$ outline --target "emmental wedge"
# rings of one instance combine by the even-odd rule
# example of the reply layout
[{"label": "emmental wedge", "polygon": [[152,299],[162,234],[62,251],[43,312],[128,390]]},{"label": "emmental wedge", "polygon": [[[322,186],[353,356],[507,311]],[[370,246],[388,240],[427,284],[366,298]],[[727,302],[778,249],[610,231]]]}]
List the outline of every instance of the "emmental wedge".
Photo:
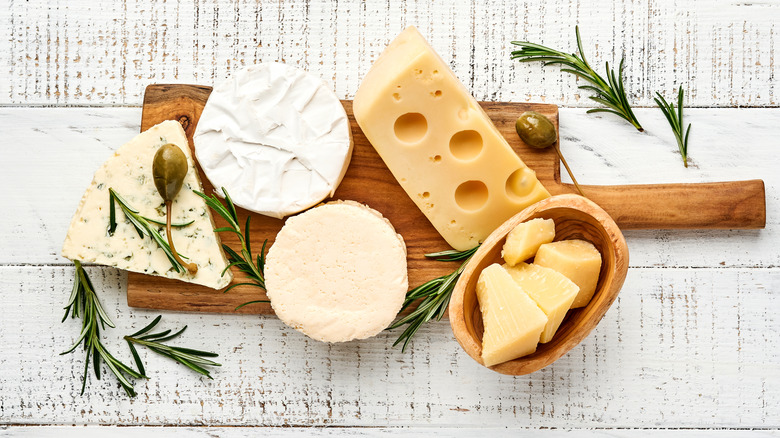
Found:
[{"label": "emmental wedge", "polygon": [[460,83],[449,67],[414,27],[408,27],[390,44],[376,61],[364,79],[355,96],[353,107],[354,115],[363,132],[405,191],[449,244],[458,251],[475,247],[503,222],[524,208],[550,195],[537,179],[535,173],[523,163],[465,87]]}]

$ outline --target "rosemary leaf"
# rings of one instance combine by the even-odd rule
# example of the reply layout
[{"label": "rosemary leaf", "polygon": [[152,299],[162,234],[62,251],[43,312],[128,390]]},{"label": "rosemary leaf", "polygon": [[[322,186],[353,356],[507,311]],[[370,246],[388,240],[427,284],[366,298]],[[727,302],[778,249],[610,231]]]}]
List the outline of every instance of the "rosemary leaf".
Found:
[{"label": "rosemary leaf", "polygon": [[[110,214],[108,231],[111,236],[116,229],[117,225],[115,211],[115,203],[119,204],[120,207],[128,220],[134,227],[141,238],[147,236],[161,248],[177,273],[183,272],[187,272],[186,268],[176,260],[170,247],[167,241],[152,224],[160,224],[159,222],[153,221],[139,214],[139,212],[131,207],[128,202],[117,193],[113,188],[109,188],[110,200]],[[183,224],[178,224],[175,226],[185,226],[190,224],[194,221]]]},{"label": "rosemary leaf", "polygon": [[140,335],[147,333],[157,325],[161,319],[161,315],[156,318],[147,326],[135,333],[124,337],[130,347],[139,370],[144,370],[143,364],[133,344],[142,345],[154,352],[174,360],[203,375],[211,379],[210,371],[202,367],[205,366],[220,366],[222,365],[206,358],[207,357],[218,357],[217,353],[167,345],[162,343],[180,335],[186,330],[187,325],[170,336],[171,330],[150,334],[140,337]]},{"label": "rosemary leaf", "polygon": [[588,82],[593,85],[582,85],[578,88],[596,93],[591,99],[608,107],[588,111],[588,113],[597,112],[608,112],[616,115],[628,121],[639,131],[644,131],[634,114],[627,98],[622,76],[624,61],[620,62],[617,73],[606,64],[606,80],[595,71],[587,61],[584,52],[578,26],[575,29],[578,53],[569,54],[538,44],[522,41],[511,41],[512,44],[521,48],[511,52],[511,59],[517,59],[521,62],[530,62],[539,61],[546,65],[561,65],[561,71],[572,74]]},{"label": "rosemary leaf", "polygon": [[459,277],[470,259],[480,246],[464,251],[450,250],[427,254],[426,257],[445,262],[456,261],[463,261],[460,267],[451,273],[431,280],[407,292],[401,311],[406,309],[415,302],[421,300],[414,311],[398,320],[387,329],[391,330],[402,326],[408,325],[395,342],[394,346],[403,343],[402,351],[405,351],[412,338],[423,324],[433,319],[440,320],[444,315],[449,304],[452,293]]},{"label": "rosemary leaf", "polygon": [[82,318],[82,329],[76,343],[69,349],[59,354],[67,354],[75,350],[79,345],[83,345],[86,352],[81,394],[85,391],[90,361],[91,359],[96,380],[100,380],[101,374],[101,359],[117,379],[127,395],[132,397],[136,395],[129,377],[136,378],[144,377],[144,370],[137,371],[117,360],[102,344],[100,338],[100,326],[115,327],[100,304],[91,280],[79,261],[74,261],[75,266],[74,287],[65,309],[65,315],[63,321],[70,315],[74,318],[78,317]]},{"label": "rosemary leaf", "polygon": [[660,93],[656,93],[657,97],[654,99],[657,104],[664,114],[671,127],[676,139],[683,161],[685,167],[688,167],[687,159],[688,139],[691,127],[690,122],[683,136],[683,104],[684,92],[682,86],[680,86],[678,92],[677,110],[675,110],[674,104],[667,102]]},{"label": "rosemary leaf", "polygon": [[[261,251],[254,259],[251,252],[250,231],[251,214],[247,216],[243,232],[239,225],[237,211],[227,190],[223,187],[222,191],[225,201],[224,205],[216,195],[208,196],[203,193],[195,191],[197,195],[204,199],[207,205],[227,222],[228,226],[216,228],[214,232],[229,232],[237,235],[241,244],[241,249],[237,251],[223,243],[222,247],[228,257],[228,264],[221,274],[224,275],[230,267],[235,267],[246,275],[250,281],[232,284],[224,290],[225,293],[238,286],[254,286],[265,290],[264,269],[265,256],[268,239],[264,241]],[[267,302],[267,300],[255,300],[239,305],[236,310],[249,304]]]}]

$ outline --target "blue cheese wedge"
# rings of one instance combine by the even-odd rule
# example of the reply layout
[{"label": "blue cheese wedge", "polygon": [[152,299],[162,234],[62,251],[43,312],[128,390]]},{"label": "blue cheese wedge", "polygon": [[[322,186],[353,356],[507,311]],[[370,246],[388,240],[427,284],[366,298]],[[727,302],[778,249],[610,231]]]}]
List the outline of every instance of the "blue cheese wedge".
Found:
[{"label": "blue cheese wedge", "polygon": [[319,341],[340,342],[367,338],[378,334],[392,322],[401,308],[408,288],[406,249],[403,239],[380,213],[364,205],[351,201],[336,201],[319,206],[288,219],[276,238],[267,255],[265,268],[267,295],[277,316],[288,325]]},{"label": "blue cheese wedge", "polygon": [[[204,200],[193,192],[203,190],[195,166],[185,133],[178,121],[166,121],[149,129],[122,146],[96,172],[92,182],[83,196],[69,227],[61,254],[68,259],[114,267],[130,271],[176,279],[218,289],[226,287],[233,278],[229,271],[222,275],[227,263],[218,237],[215,232],[211,213]],[[155,186],[152,175],[152,161],[158,148],[168,142],[177,145],[186,155],[189,167],[182,189],[172,204],[172,223],[194,222],[188,226],[171,230],[177,251],[199,267],[197,273],[176,272],[163,251],[148,236],[140,237],[117,205],[116,210],[117,228],[112,236],[108,234],[110,197],[109,188],[113,189],[144,217],[165,222],[165,205]],[[165,226],[160,226],[159,230],[165,238]]]}]

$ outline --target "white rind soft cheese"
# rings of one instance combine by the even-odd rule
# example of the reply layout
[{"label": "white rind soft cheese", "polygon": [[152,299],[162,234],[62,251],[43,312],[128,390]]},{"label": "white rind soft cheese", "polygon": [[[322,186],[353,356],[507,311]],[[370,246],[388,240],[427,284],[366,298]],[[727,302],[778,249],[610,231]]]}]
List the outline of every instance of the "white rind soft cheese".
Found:
[{"label": "white rind soft cheese", "polygon": [[338,201],[322,205],[288,219],[267,254],[265,269],[267,295],[275,312],[282,321],[312,338],[323,342],[342,342],[374,336],[390,325],[401,308],[408,286],[406,251],[403,239],[380,213],[364,205],[350,201]]},{"label": "white rind soft cheese", "polygon": [[[227,264],[220,242],[214,231],[212,216],[204,200],[195,194],[193,190],[203,191],[185,134],[178,121],[165,121],[140,134],[121,147],[96,172],[92,182],[83,196],[68,230],[61,254],[68,259],[110,266],[130,271],[176,279],[219,289],[227,286],[233,278],[229,271],[221,275]],[[167,143],[173,143],[183,151],[187,159],[189,169],[182,188],[172,203],[172,223],[183,223],[194,220],[189,226],[172,229],[174,243],[178,252],[197,264],[198,272],[194,275],[176,272],[163,251],[148,237],[139,237],[135,229],[125,217],[120,207],[116,206],[117,228],[112,236],[108,235],[110,198],[109,187],[113,189],[143,216],[165,222],[165,205],[154,184],[152,173],[153,158],[159,147]],[[165,237],[165,226],[159,226],[160,233]]]},{"label": "white rind soft cheese", "polygon": [[327,84],[320,78],[294,67],[278,63],[261,63],[241,70],[214,88],[199,120],[194,137],[194,145],[199,164],[215,188],[225,187],[236,205],[264,215],[280,218],[302,211],[317,204],[334,193],[345,173],[351,159],[352,141],[348,118],[342,104]]}]

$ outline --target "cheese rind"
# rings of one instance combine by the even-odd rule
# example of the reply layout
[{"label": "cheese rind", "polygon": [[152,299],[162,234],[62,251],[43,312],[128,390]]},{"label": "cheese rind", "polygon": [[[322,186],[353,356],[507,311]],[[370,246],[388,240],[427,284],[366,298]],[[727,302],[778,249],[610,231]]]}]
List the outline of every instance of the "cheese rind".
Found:
[{"label": "cheese rind", "polygon": [[193,140],[199,163],[210,182],[217,188],[225,187],[236,205],[264,215],[280,218],[302,211],[315,205],[333,194],[343,178],[351,158],[352,140],[349,122],[343,106],[328,84],[319,77],[295,67],[279,63],[261,63],[236,71],[232,77],[217,85],[210,95],[199,120]]},{"label": "cheese rind", "polygon": [[355,96],[353,110],[356,120],[366,136],[405,191],[449,244],[457,250],[465,250],[476,246],[504,221],[525,207],[549,196],[532,171],[520,159],[489,119],[481,107],[414,27],[408,27],[390,44],[376,61],[362,82]]},{"label": "cheese rind", "polygon": [[402,238],[381,214],[367,206],[350,201],[328,203],[289,218],[277,236],[266,257],[265,276],[268,297],[277,316],[288,325],[316,340],[327,342],[342,342],[374,336],[390,324],[401,309],[408,287],[405,243]]},{"label": "cheese rind", "polygon": [[[61,254],[69,259],[115,267],[130,271],[176,279],[219,289],[228,285],[233,278],[229,271],[221,275],[227,264],[219,239],[215,233],[211,213],[204,200],[195,194],[194,190],[203,191],[184,131],[178,121],[165,121],[143,132],[121,147],[96,172],[90,185],[84,194],[69,227]],[[172,143],[179,147],[186,156],[189,169],[182,188],[172,203],[172,223],[195,222],[185,227],[171,229],[176,250],[198,266],[196,275],[175,271],[162,249],[148,237],[139,237],[135,229],[124,216],[120,208],[116,205],[117,227],[113,235],[108,235],[110,198],[109,187],[113,189],[143,216],[165,222],[165,205],[154,184],[152,174],[153,158],[159,147],[167,143]],[[159,226],[160,233],[165,237],[165,226]]]},{"label": "cheese rind", "polygon": [[517,225],[507,236],[502,252],[502,256],[506,263],[511,266],[524,261],[534,256],[541,245],[552,242],[555,236],[555,225],[553,219],[545,219],[537,218]]},{"label": "cheese rind", "polygon": [[514,266],[505,265],[503,266],[515,281],[539,307],[544,312],[548,319],[540,338],[541,343],[549,342],[553,337],[571,306],[579,291],[579,287],[566,277],[554,270],[533,264],[520,263]]},{"label": "cheese rind", "polygon": [[535,351],[548,319],[546,315],[515,281],[506,270],[497,264],[492,264],[482,271],[478,280],[476,290],[484,327],[482,350],[482,358],[485,366],[491,366],[529,354]]},{"label": "cheese rind", "polygon": [[579,292],[571,307],[576,308],[586,306],[590,301],[596,289],[600,273],[601,263],[601,255],[592,243],[582,240],[574,239],[555,242],[542,245],[539,249],[534,260],[534,264],[555,270],[571,280],[580,288]]}]

